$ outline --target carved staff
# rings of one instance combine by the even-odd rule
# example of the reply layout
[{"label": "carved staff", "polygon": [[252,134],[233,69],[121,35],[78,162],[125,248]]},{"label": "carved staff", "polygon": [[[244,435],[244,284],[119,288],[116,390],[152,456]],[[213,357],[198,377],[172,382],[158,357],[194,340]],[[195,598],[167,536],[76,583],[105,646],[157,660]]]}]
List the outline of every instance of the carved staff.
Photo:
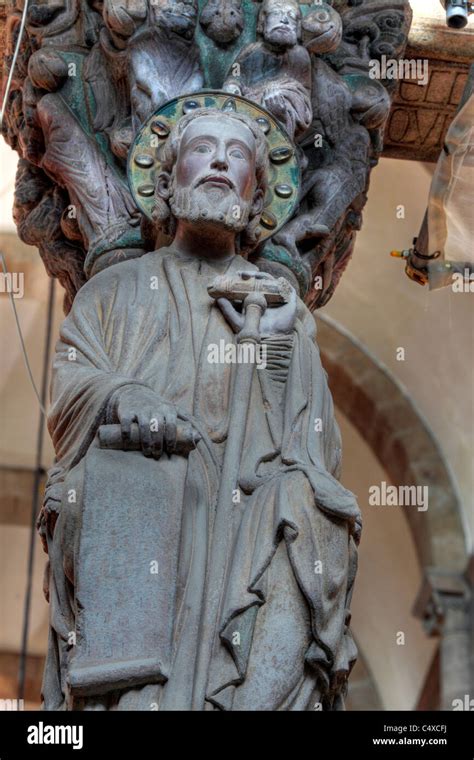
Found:
[{"label": "carved staff", "polygon": [[[193,708],[202,710],[205,701],[210,662],[219,625],[221,600],[226,578],[227,564],[231,548],[230,541],[233,509],[232,494],[238,486],[241,457],[246,428],[254,369],[254,363],[238,363],[230,408],[228,433],[215,516],[207,574],[206,595],[201,625],[201,646],[198,656]],[[217,277],[207,290],[214,299],[224,297],[231,301],[243,303],[244,324],[237,336],[237,343],[241,345],[247,343],[260,345],[260,322],[268,304],[278,305],[288,302],[291,289],[284,279],[273,280],[257,279],[231,279],[227,277]]]}]

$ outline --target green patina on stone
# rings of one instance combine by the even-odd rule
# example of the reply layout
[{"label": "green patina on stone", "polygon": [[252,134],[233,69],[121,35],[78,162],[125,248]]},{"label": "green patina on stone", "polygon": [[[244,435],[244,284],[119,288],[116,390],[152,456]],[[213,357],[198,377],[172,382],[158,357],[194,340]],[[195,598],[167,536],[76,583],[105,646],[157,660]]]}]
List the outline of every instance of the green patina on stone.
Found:
[{"label": "green patina on stone", "polygon": [[58,94],[80,124],[85,133],[97,144],[108,165],[114,170],[124,186],[129,187],[125,171],[120,165],[110,148],[109,143],[105,135],[93,130],[93,123],[96,112],[96,101],[91,87],[84,81],[83,70],[86,56],[81,53],[69,51],[58,51],[58,53],[68,66],[72,62],[76,68],[76,76],[68,76],[60,89]]},{"label": "green patina on stone", "polygon": [[301,262],[291,256],[283,247],[278,246],[268,241],[259,255],[266,260],[279,263],[287,267],[295,276],[298,282],[300,289],[300,297],[304,298],[309,289],[310,283],[309,274]]},{"label": "green patina on stone", "polygon": [[[200,51],[201,62],[204,78],[205,86],[214,89],[221,89],[230,68],[242,49],[249,43],[255,42],[256,36],[256,25],[258,6],[251,0],[243,0],[242,4],[244,17],[244,28],[239,38],[233,43],[224,47],[216,44],[206,36],[198,21],[195,35],[195,39]],[[207,0],[199,0],[199,14],[206,4]]]},{"label": "green patina on stone", "polygon": [[[257,37],[256,32],[257,20],[260,4],[249,0],[243,0],[242,5],[244,17],[244,28],[241,35],[231,44],[223,46],[218,45],[205,34],[198,21],[195,34],[195,41],[199,48],[205,86],[212,89],[221,89],[232,65],[244,47],[256,41]],[[321,9],[322,4],[310,4],[300,5],[303,16],[313,10]],[[199,16],[208,0],[199,0]]]}]

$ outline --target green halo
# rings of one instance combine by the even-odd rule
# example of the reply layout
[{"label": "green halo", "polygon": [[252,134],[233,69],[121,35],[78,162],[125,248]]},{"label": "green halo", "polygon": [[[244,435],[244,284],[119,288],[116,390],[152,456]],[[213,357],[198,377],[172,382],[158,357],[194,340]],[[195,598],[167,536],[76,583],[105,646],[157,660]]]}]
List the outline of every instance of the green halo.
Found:
[{"label": "green halo", "polygon": [[177,121],[185,114],[199,108],[207,108],[244,113],[259,125],[267,138],[269,157],[269,167],[268,188],[260,223],[261,230],[260,241],[264,241],[277,232],[292,215],[298,203],[300,183],[300,171],[295,147],[286,132],[269,112],[245,98],[220,91],[209,90],[170,100],[150,116],[140,129],[130,149],[127,170],[129,183],[133,197],[138,207],[148,218],[152,218],[155,182],[161,166],[160,159],[160,150]]}]

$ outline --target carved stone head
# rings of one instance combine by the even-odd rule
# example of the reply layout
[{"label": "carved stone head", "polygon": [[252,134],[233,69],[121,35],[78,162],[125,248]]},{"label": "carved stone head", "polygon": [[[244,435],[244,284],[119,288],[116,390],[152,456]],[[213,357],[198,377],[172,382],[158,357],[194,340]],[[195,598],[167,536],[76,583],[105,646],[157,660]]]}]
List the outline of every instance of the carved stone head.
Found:
[{"label": "carved stone head", "polygon": [[311,53],[320,55],[326,53],[336,50],[341,42],[343,29],[342,19],[339,13],[333,8],[326,3],[321,3],[317,8],[306,15],[302,22],[303,38],[303,42],[305,46]]},{"label": "carved stone head", "polygon": [[175,126],[163,147],[160,158],[162,168],[156,181],[154,220],[160,230],[173,238],[180,219],[214,231],[217,236],[222,229],[235,231],[237,249],[244,255],[250,252],[258,242],[258,225],[263,206],[267,184],[268,164],[266,139],[260,128],[252,119],[241,113],[225,112],[215,109],[200,109],[182,117]]},{"label": "carved stone head", "polygon": [[197,0],[150,0],[150,5],[152,20],[154,25],[167,32],[177,34],[190,40],[193,36],[197,21]]},{"label": "carved stone head", "polygon": [[242,0],[209,0],[202,11],[200,18],[200,23],[207,36],[218,44],[227,44],[237,39],[242,32],[244,25],[244,18],[242,6]]},{"label": "carved stone head", "polygon": [[145,22],[147,17],[147,4],[146,0],[137,0],[132,3],[125,0],[104,0],[102,11],[104,21],[117,48],[122,49],[126,47],[127,41]]},{"label": "carved stone head", "polygon": [[296,0],[263,0],[258,19],[257,32],[262,35],[265,42],[272,46],[283,50],[293,47],[298,44],[301,38],[301,22],[302,16],[299,4]]}]

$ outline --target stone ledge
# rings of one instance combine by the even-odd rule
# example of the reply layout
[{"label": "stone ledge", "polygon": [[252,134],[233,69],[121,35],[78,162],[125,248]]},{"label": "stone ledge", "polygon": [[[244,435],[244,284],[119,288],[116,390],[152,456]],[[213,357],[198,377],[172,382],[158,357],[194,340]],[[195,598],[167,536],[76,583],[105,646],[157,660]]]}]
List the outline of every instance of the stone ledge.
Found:
[{"label": "stone ledge", "polygon": [[447,130],[458,107],[468,77],[469,67],[474,58],[474,24],[472,20],[465,29],[456,31],[448,28],[443,19],[416,16],[413,21],[404,58],[428,60],[429,83],[425,86],[409,80],[401,80],[394,98],[385,133],[384,157],[436,162],[441,151]]}]

